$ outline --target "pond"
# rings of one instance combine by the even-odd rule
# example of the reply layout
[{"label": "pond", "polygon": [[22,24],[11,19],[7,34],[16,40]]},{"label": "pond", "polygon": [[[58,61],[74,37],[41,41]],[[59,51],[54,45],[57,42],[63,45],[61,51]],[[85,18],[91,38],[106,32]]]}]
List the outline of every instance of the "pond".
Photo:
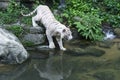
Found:
[{"label": "pond", "polygon": [[112,41],[97,42],[79,41],[75,40],[75,41],[68,42],[64,45],[67,49],[67,51],[61,51],[57,49],[53,50],[45,49],[39,49],[31,51],[29,51],[31,58],[27,61],[24,63],[20,65],[0,65],[0,80],[120,80],[120,46],[119,39],[116,39]]}]

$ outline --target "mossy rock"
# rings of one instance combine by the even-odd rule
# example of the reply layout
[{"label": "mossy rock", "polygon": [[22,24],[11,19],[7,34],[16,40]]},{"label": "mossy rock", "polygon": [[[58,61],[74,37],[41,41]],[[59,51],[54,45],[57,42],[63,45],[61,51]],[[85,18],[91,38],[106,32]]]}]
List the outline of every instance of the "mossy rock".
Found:
[{"label": "mossy rock", "polygon": [[107,41],[98,42],[98,46],[104,48],[110,48],[113,44],[114,43],[110,40],[105,40]]},{"label": "mossy rock", "polygon": [[97,77],[97,80],[115,80],[115,76],[113,72],[111,71],[100,71],[102,72],[97,72],[93,75],[96,79]]},{"label": "mossy rock", "polygon": [[99,57],[103,55],[104,53],[105,55],[105,51],[95,48],[87,47],[85,50],[87,55],[89,55]]},{"label": "mossy rock", "polygon": [[114,29],[115,34],[119,37],[120,37],[120,28],[115,28],[117,29]]},{"label": "mossy rock", "polygon": [[18,37],[22,36],[22,35],[24,31],[22,27],[23,26],[17,25],[12,25],[5,28],[10,31]]},{"label": "mossy rock", "polygon": [[99,49],[93,48],[84,48],[86,49],[78,48],[72,48],[74,49],[70,49],[64,52],[73,56],[88,56],[88,55],[90,56],[94,56],[99,57],[103,55],[104,53],[105,55],[105,51]]}]

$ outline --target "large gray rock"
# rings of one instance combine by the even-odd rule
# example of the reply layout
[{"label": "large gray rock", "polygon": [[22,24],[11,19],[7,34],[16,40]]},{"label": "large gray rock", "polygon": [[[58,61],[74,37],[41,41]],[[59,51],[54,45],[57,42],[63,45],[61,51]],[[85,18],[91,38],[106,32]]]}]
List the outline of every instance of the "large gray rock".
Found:
[{"label": "large gray rock", "polygon": [[28,31],[27,34],[23,35],[23,39],[21,39],[25,42],[30,42],[34,45],[39,45],[45,43],[45,29],[44,31],[43,27],[39,26],[41,27],[34,27],[26,28],[25,31]]},{"label": "large gray rock", "polygon": [[31,42],[35,45],[43,44],[45,41],[45,35],[43,34],[31,34],[29,33],[25,35],[23,39],[23,40],[27,42]]},{"label": "large gray rock", "polygon": [[45,29],[44,31],[42,27],[30,27],[30,33],[33,34],[37,34],[35,33],[40,34],[44,34],[45,32],[44,33]]},{"label": "large gray rock", "polygon": [[20,42],[17,37],[16,37],[11,33],[10,33],[7,31],[1,28],[0,29],[0,60],[4,62],[10,63],[11,64],[15,64],[24,62],[29,56],[29,55],[23,46]]}]

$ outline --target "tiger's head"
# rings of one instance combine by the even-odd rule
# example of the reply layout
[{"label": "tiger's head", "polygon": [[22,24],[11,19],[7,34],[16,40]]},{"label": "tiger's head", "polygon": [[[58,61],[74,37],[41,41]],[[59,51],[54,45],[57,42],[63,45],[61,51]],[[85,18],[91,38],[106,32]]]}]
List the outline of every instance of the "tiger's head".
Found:
[{"label": "tiger's head", "polygon": [[72,33],[70,29],[70,28],[67,27],[63,25],[61,27],[57,29],[57,33],[56,34],[62,38],[66,40],[71,40],[73,38]]}]

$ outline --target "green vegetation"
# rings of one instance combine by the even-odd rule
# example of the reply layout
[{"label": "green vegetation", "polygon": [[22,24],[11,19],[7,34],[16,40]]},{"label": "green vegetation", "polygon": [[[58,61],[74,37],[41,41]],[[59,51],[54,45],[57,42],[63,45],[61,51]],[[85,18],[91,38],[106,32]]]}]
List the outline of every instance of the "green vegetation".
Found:
[{"label": "green vegetation", "polygon": [[[57,18],[65,18],[68,22],[67,24],[73,27],[75,27],[79,30],[78,31],[80,34],[81,35],[87,39],[94,40],[101,40],[103,38],[103,34],[101,28],[101,26],[102,22],[110,24],[115,28],[118,27],[120,27],[120,12],[119,14],[120,10],[120,5],[119,0],[101,0],[103,1],[99,0],[69,0],[65,1],[67,2],[67,9],[66,7],[63,11],[63,14],[59,16],[62,16]],[[74,17],[79,17],[80,19],[78,21],[74,20]],[[58,20],[62,20],[63,23],[64,21],[65,20],[60,19]]]},{"label": "green vegetation", "polygon": [[30,47],[36,45],[32,42],[28,41],[22,41],[22,44],[26,47]]},{"label": "green vegetation", "polygon": [[29,9],[23,6],[25,8],[21,8],[20,3],[15,2],[15,0],[10,0],[9,4],[7,8],[8,9],[2,10],[1,9],[0,15],[1,19],[0,17],[0,24],[8,24],[15,23],[19,21],[21,21],[25,24],[27,25],[31,25],[31,18],[29,17],[22,17],[21,13],[19,13],[23,10],[27,12],[29,11]]},{"label": "green vegetation", "polygon": [[19,18],[20,20],[20,15],[19,10],[20,12],[20,7],[18,3],[17,4],[14,0],[10,0],[10,2],[6,10],[2,10],[0,13],[0,18],[1,16],[0,22],[1,20],[0,24],[8,24],[13,23],[18,21]]},{"label": "green vegetation", "polygon": [[103,35],[101,34],[102,30],[100,27],[101,23],[102,18],[101,20],[99,17],[99,15],[94,14],[94,15],[89,13],[87,14],[83,16],[82,15],[82,20],[79,22],[74,22],[74,25],[75,23],[79,33],[87,39],[92,39],[90,40],[94,39],[92,40],[98,40],[102,39]]},{"label": "green vegetation", "polygon": [[20,37],[23,33],[24,31],[22,27],[18,25],[15,25],[5,28],[13,33],[18,37]]},{"label": "green vegetation", "polygon": [[[71,28],[77,28],[79,33],[86,39],[95,40],[101,40],[103,36],[102,30],[101,29],[101,25],[103,22],[106,23],[110,24],[114,27],[112,28],[120,28],[120,5],[119,0],[66,0],[66,5],[68,6],[64,9],[60,10],[61,11],[59,15],[55,15],[56,18],[61,22],[67,25],[71,26]],[[10,0],[10,3],[7,9],[0,12],[0,18],[1,16],[0,23],[1,24],[7,24],[14,23],[18,21],[20,21],[25,24],[27,25],[31,25],[31,17],[22,17],[20,13],[22,10],[25,13],[29,13],[30,11],[29,9],[23,6],[20,6],[20,4],[15,2],[15,0]],[[44,0],[39,2],[39,0],[36,0],[36,2],[31,10],[33,10],[39,3],[44,4],[45,2]],[[53,9],[52,10],[56,9],[58,6],[58,2],[54,1],[53,2],[54,6],[49,8]],[[78,17],[79,19],[80,20],[76,20],[73,18]]]}]

